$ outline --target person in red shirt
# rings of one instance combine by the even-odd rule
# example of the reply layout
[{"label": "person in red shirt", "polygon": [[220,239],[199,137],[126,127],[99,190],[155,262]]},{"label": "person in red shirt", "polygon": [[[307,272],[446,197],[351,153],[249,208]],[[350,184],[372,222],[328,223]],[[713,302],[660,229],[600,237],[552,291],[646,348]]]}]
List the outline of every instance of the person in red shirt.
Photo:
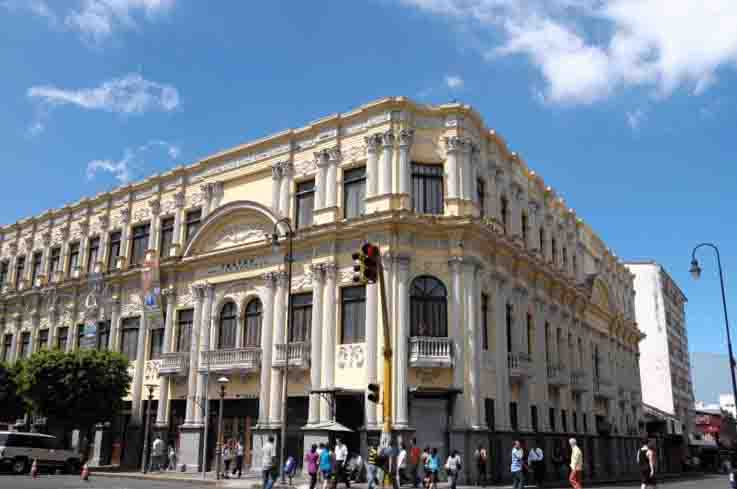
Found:
[{"label": "person in red shirt", "polygon": [[409,461],[410,469],[409,474],[411,475],[414,488],[418,488],[420,479],[418,474],[420,465],[420,461],[421,451],[417,444],[416,438],[412,438],[409,453]]}]

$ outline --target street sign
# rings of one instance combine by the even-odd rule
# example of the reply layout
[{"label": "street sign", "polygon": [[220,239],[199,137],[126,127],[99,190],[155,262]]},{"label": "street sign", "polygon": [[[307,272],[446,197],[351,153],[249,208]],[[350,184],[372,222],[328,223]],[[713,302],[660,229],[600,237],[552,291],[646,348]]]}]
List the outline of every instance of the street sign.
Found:
[{"label": "street sign", "polygon": [[79,347],[82,349],[93,349],[96,347],[97,329],[97,323],[94,319],[90,319],[85,322],[82,336],[80,339],[80,343]]}]

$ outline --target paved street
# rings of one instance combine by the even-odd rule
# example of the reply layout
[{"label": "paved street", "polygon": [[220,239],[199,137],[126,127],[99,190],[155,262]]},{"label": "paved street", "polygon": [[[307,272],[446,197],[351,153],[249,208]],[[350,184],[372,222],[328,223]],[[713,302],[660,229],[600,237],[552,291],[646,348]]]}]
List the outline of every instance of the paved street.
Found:
[{"label": "paved street", "polygon": [[[135,479],[104,477],[93,477],[90,482],[82,482],[78,476],[58,475],[44,475],[35,480],[28,476],[0,475],[0,488],[5,489],[134,489],[206,488],[228,487],[228,485],[220,486],[209,484],[200,484],[178,481],[156,481]],[[711,476],[703,479],[669,482],[659,484],[659,488],[676,489],[725,489],[729,486],[725,476]],[[612,489],[616,487],[639,487],[638,483],[625,485],[595,486],[601,489]],[[446,484],[439,484],[440,489],[446,489]],[[471,489],[466,486],[459,486],[459,489]],[[297,489],[303,489],[299,485]]]}]

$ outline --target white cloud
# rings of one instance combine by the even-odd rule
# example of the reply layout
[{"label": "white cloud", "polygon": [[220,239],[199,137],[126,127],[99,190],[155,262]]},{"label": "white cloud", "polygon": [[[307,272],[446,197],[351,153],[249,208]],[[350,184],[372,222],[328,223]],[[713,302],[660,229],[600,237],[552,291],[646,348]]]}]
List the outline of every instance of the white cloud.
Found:
[{"label": "white cloud", "polygon": [[77,0],[77,6],[64,9],[54,10],[50,5],[58,8],[59,3],[42,0],[7,0],[0,4],[10,10],[25,10],[34,15],[45,19],[53,26],[61,25],[67,29],[79,32],[84,39],[99,43],[109,38],[118,31],[125,30],[136,30],[139,26],[141,17],[149,22],[168,13],[174,6],[176,0]]},{"label": "white cloud", "polygon": [[717,75],[720,68],[734,69],[737,62],[737,3],[733,0],[605,0],[398,0],[403,3],[445,19],[472,39],[471,44],[478,46],[486,58],[491,60],[499,56],[523,55],[538,69],[543,80],[545,101],[553,103],[588,104],[608,97],[620,90],[631,88],[645,88],[652,91],[657,98],[669,97],[675,90],[684,89],[695,95],[701,94],[718,81]]},{"label": "white cloud", "polygon": [[626,115],[627,122],[629,126],[633,131],[638,132],[646,116],[645,110],[641,108],[635,109],[637,110],[627,112]]},{"label": "white cloud", "polygon": [[444,80],[446,85],[450,90],[462,89],[464,85],[464,80],[460,76],[454,75],[445,75]]},{"label": "white cloud", "polygon": [[142,165],[141,160],[142,156],[153,148],[158,147],[163,148],[170,159],[175,160],[181,153],[179,146],[160,140],[153,140],[136,148],[128,148],[125,150],[122,158],[118,160],[106,159],[98,159],[90,161],[87,165],[86,170],[86,175],[88,180],[93,180],[97,176],[99,172],[109,173],[122,184],[128,183],[131,179],[135,169]]}]

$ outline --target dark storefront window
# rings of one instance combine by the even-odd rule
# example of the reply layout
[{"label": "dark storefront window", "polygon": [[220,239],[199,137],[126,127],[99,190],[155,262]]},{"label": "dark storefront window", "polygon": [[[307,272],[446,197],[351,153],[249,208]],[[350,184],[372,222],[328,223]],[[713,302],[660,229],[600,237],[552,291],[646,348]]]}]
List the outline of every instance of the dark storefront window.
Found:
[{"label": "dark storefront window", "polygon": [[366,297],[366,286],[356,286],[341,289],[342,311],[341,344],[358,343],[365,341]]}]

